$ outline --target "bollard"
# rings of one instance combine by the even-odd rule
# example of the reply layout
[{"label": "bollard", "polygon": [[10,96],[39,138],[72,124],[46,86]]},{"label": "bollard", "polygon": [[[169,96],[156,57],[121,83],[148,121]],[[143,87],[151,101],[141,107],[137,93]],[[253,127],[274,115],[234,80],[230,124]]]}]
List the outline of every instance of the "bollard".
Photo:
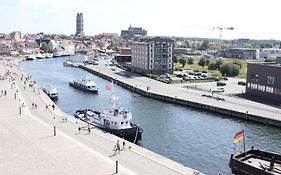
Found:
[{"label": "bollard", "polygon": [[116,175],[118,172],[118,161],[116,161]]},{"label": "bollard", "polygon": [[56,126],[54,126],[54,136],[56,136]]}]

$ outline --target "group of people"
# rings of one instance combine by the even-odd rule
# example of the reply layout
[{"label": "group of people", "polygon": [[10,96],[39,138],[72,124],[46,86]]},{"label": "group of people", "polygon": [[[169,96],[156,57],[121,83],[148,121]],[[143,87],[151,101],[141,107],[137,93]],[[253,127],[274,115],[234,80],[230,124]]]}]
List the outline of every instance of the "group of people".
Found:
[{"label": "group of people", "polygon": [[32,108],[36,108],[34,109],[38,108],[38,107],[37,103],[33,102],[32,103]]}]

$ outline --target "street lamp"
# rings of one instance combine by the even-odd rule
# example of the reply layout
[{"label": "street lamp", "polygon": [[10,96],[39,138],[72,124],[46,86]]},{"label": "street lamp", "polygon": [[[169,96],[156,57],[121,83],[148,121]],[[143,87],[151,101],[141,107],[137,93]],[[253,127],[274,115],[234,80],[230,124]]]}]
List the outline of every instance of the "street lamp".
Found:
[{"label": "street lamp", "polygon": [[56,136],[56,132],[55,119],[55,115],[53,119],[54,119],[54,136]]}]

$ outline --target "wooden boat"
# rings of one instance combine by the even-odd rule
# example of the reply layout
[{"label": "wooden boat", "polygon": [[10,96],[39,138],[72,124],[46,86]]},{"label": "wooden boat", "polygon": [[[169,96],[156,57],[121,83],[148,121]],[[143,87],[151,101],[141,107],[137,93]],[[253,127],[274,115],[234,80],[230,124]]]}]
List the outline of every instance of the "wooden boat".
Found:
[{"label": "wooden boat", "polygon": [[241,153],[237,155],[231,155],[229,163],[229,167],[231,168],[233,174],[240,175],[281,175],[281,155],[274,153],[267,152],[259,150],[260,149],[255,149],[252,147],[253,148],[245,152]]}]

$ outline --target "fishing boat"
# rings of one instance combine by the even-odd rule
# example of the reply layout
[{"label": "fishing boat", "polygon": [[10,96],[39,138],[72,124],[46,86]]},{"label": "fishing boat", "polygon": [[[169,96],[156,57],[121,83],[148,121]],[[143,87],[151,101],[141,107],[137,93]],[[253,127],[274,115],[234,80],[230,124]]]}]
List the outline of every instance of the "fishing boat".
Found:
[{"label": "fishing boat", "polygon": [[94,93],[98,93],[99,89],[96,84],[93,80],[84,79],[80,79],[78,80],[74,80],[69,82],[69,85],[78,89],[89,92]]},{"label": "fishing boat", "polygon": [[43,91],[48,95],[50,99],[54,100],[58,99],[58,92],[56,88],[54,86],[47,84],[48,85],[44,85],[42,88]]},{"label": "fishing boat", "polygon": [[230,160],[229,162],[229,166],[231,169],[233,174],[240,175],[281,175],[281,155],[279,154],[263,151],[258,149],[254,149],[254,147],[253,146],[250,150],[240,153],[236,155],[231,154]]},{"label": "fishing boat", "polygon": [[137,143],[142,137],[142,133],[143,131],[141,127],[137,124],[131,122],[132,118],[132,114],[129,109],[118,107],[115,106],[115,102],[117,98],[116,98],[114,93],[112,93],[111,100],[111,110],[96,111],[91,109],[77,110],[74,115],[77,118],[101,129],[111,133],[117,136],[125,139],[133,143]]}]

